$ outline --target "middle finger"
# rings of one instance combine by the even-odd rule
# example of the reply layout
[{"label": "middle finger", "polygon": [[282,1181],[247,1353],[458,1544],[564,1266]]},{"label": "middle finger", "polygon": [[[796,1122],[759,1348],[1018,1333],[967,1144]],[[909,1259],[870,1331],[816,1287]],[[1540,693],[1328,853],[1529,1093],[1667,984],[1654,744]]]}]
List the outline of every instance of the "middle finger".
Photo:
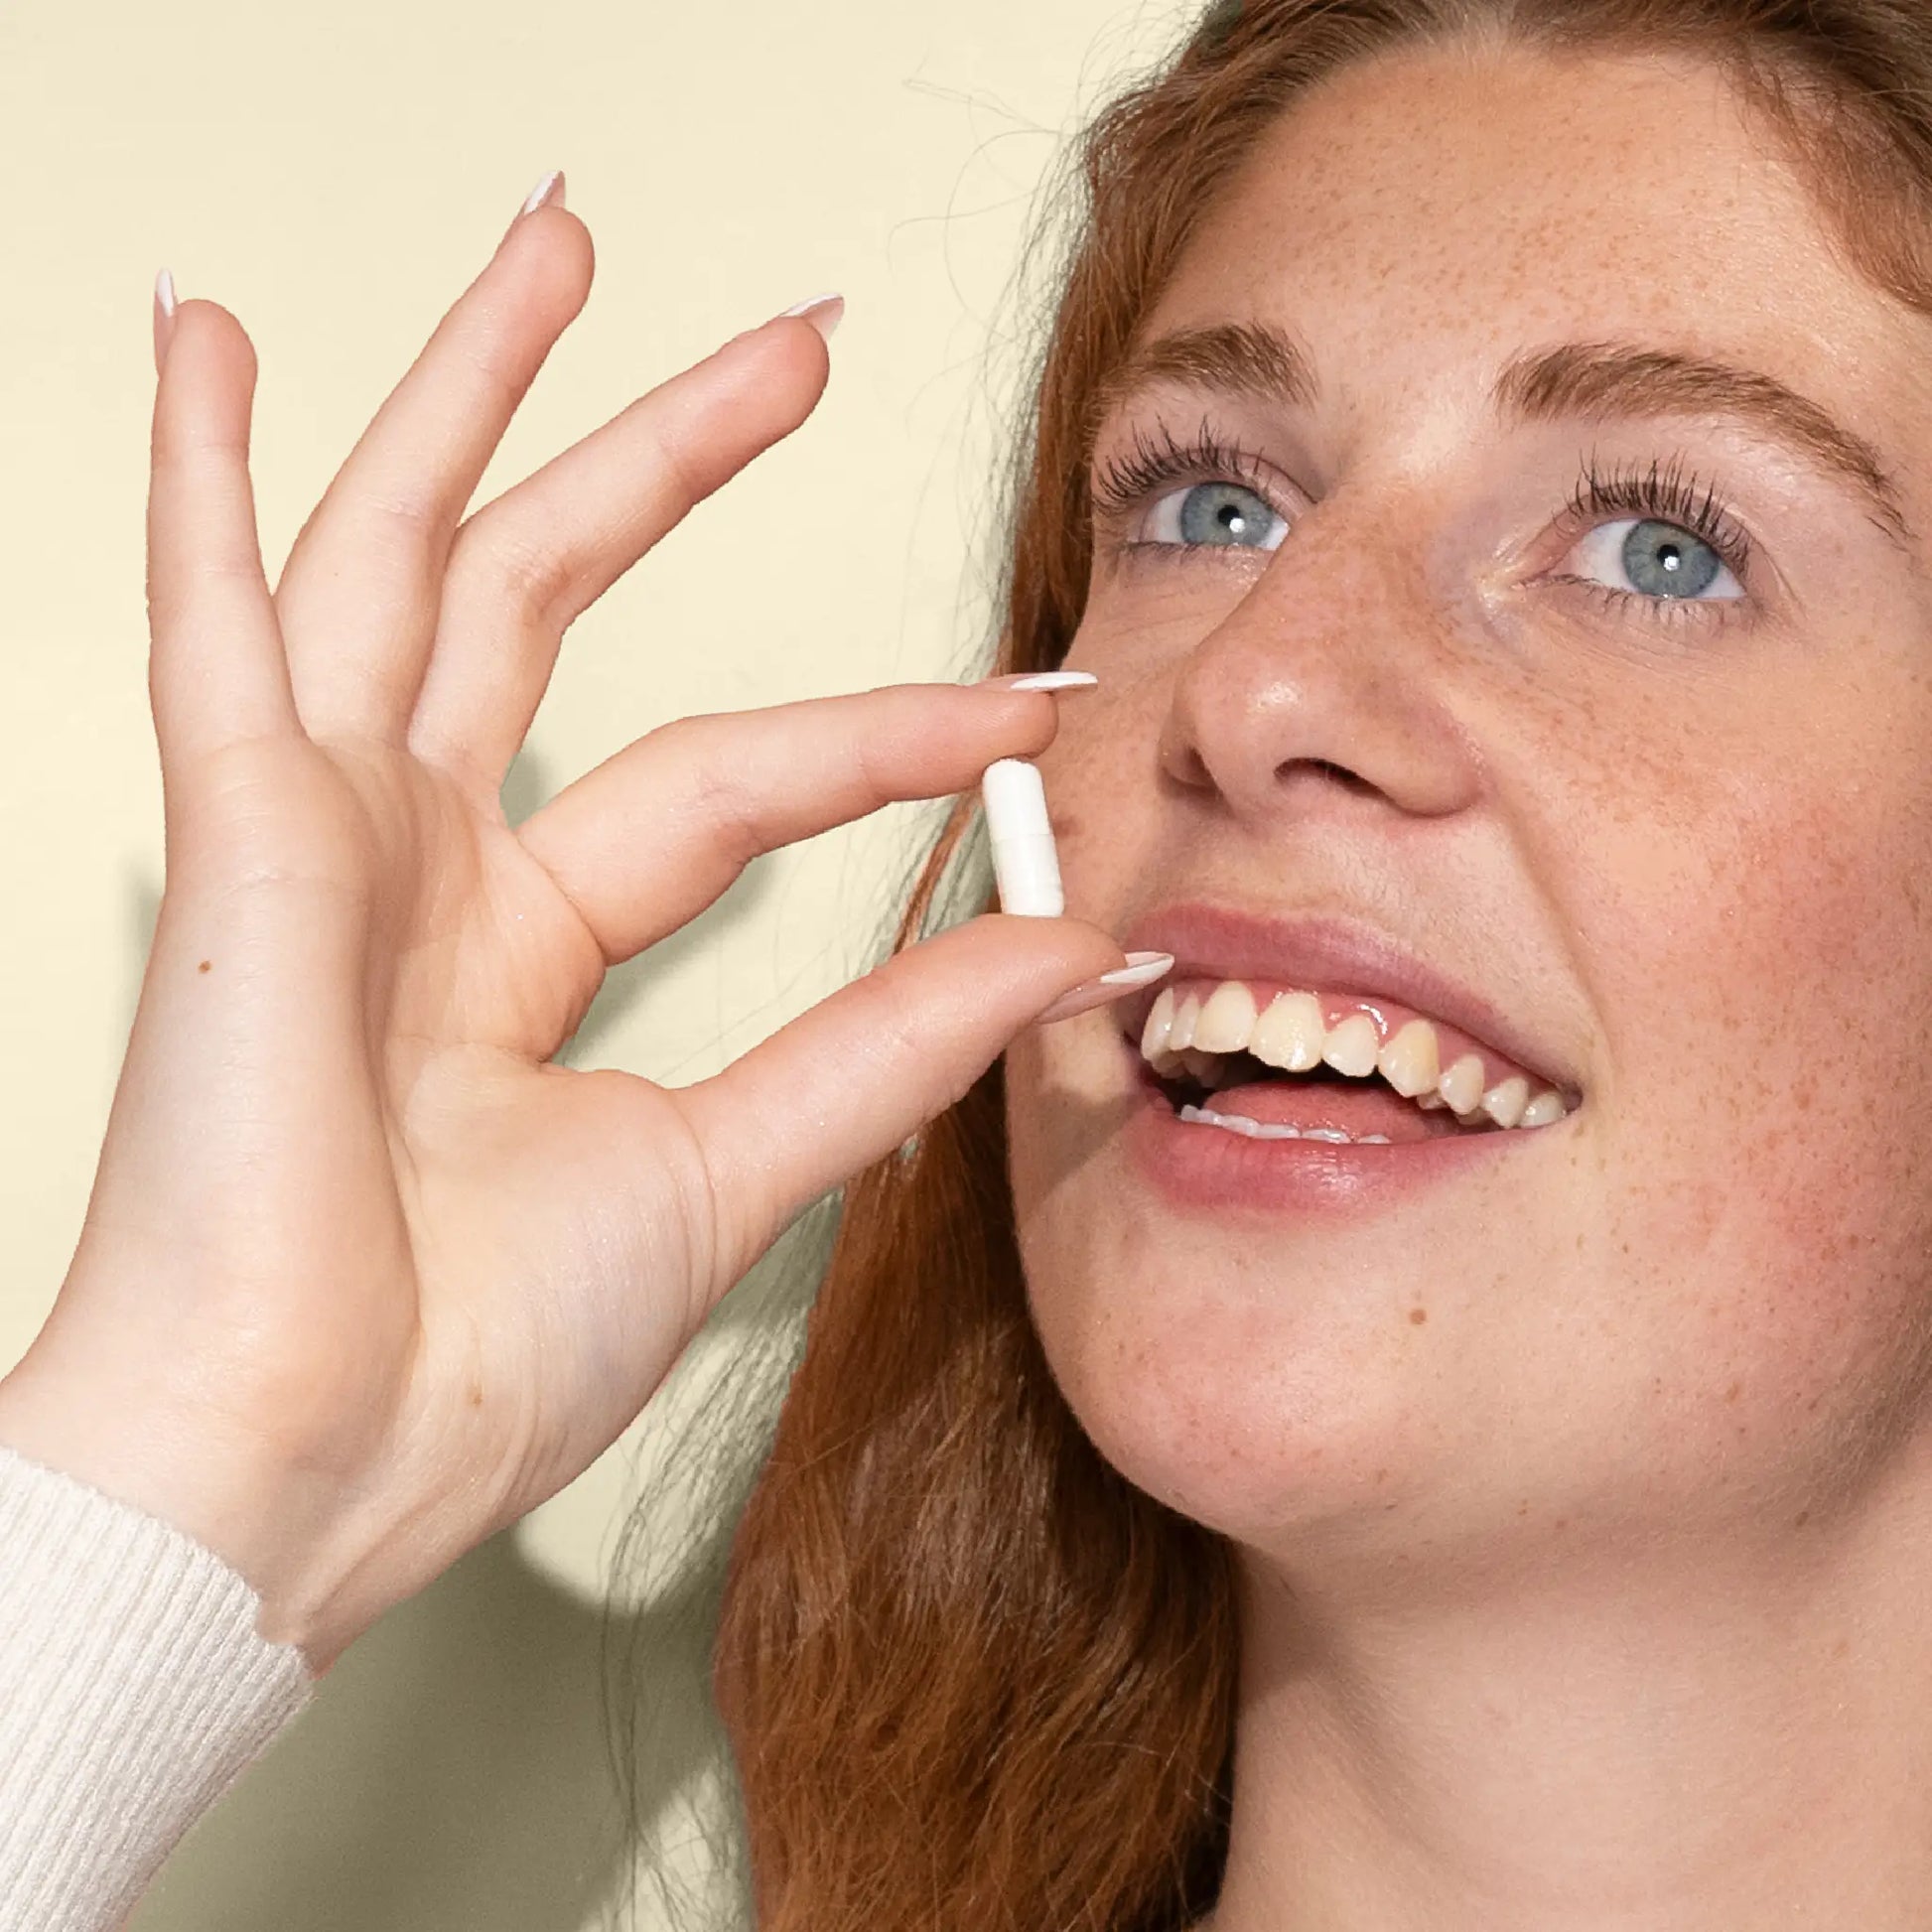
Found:
[{"label": "middle finger", "polygon": [[312,737],[402,742],[429,656],[448,553],[465,508],[520,401],[562,331],[585,305],[594,268],[589,231],[554,203],[515,220],[491,260],[450,311],[362,435],[303,528],[286,563],[275,595],[298,712]]}]

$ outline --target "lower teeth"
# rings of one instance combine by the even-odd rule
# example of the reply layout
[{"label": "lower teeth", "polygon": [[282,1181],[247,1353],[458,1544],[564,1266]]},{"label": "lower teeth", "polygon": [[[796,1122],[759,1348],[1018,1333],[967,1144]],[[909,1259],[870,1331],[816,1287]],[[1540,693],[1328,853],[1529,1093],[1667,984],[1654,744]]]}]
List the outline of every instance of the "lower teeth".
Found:
[{"label": "lower teeth", "polygon": [[1355,1137],[1338,1130],[1319,1128],[1301,1129],[1285,1124],[1259,1123],[1245,1117],[1220,1115],[1210,1110],[1191,1105],[1183,1105],[1178,1111],[1178,1118],[1184,1122],[1204,1124],[1230,1130],[1250,1138],[1310,1140],[1340,1145],[1391,1145],[1389,1137],[1378,1135]]}]

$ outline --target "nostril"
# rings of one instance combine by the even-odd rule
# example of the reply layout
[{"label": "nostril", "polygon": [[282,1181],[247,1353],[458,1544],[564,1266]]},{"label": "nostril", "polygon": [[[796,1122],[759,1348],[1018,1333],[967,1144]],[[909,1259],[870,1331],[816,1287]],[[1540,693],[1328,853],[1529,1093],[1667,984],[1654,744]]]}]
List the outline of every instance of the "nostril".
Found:
[{"label": "nostril", "polygon": [[1289,775],[1297,766],[1332,779],[1347,789],[1355,791],[1374,789],[1370,782],[1345,766],[1324,759],[1305,759],[1294,760],[1283,768],[1284,775]]}]

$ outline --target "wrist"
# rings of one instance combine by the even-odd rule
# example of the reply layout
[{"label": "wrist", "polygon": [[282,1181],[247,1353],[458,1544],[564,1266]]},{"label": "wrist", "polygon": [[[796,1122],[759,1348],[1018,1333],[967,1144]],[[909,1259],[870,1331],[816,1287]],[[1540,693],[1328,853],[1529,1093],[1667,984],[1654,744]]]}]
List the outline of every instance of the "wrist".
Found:
[{"label": "wrist", "polygon": [[265,1640],[299,1646],[314,1676],[333,1663],[345,1644],[330,1646],[303,1611],[292,1529],[303,1513],[290,1507],[289,1485],[248,1446],[226,1440],[217,1418],[202,1416],[190,1425],[150,1390],[130,1391],[112,1386],[112,1378],[91,1372],[83,1376],[62,1372],[37,1342],[0,1383],[0,1445],[158,1519],[214,1554],[246,1582],[261,1603],[255,1628]]}]

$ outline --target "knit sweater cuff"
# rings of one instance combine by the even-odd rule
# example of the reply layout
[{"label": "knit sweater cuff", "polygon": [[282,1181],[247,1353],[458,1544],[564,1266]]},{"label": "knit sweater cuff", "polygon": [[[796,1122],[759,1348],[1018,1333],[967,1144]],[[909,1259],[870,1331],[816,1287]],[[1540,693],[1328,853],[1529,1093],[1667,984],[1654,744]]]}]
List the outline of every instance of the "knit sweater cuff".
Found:
[{"label": "knit sweater cuff", "polygon": [[44,1932],[108,1932],[130,1911],[178,1842],[314,1697],[315,1683],[299,1648],[262,1639],[255,1629],[260,1600],[244,1579],[213,1553],[173,1526],[0,1445],[0,1925]]}]

